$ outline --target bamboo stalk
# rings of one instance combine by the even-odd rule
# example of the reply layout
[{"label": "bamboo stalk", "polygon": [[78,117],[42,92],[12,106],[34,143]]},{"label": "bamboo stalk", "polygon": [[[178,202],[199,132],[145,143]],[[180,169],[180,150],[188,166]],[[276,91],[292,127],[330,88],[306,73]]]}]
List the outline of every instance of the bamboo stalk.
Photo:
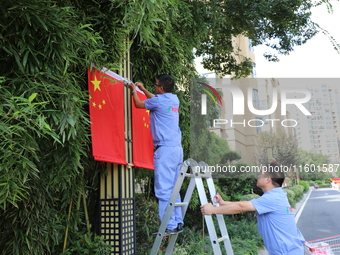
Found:
[{"label": "bamboo stalk", "polygon": [[83,192],[83,202],[85,217],[87,229],[87,230],[89,234],[91,230],[91,226],[89,220],[88,212],[86,204],[86,201],[85,192]]},{"label": "bamboo stalk", "polygon": [[68,215],[66,228],[65,233],[63,248],[63,250],[62,254],[64,254],[66,249],[68,236],[69,228],[69,224],[68,226],[70,219],[70,217],[72,209],[72,199],[69,206],[69,210]]}]

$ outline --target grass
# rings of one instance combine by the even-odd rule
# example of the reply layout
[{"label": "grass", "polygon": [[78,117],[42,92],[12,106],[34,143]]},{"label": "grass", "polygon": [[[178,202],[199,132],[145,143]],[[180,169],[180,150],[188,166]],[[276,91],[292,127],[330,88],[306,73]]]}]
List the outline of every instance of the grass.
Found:
[{"label": "grass", "polygon": [[[229,216],[225,216],[226,224],[234,255],[257,255],[259,249],[263,248],[263,244],[262,239],[257,230],[256,219],[247,219],[236,220]],[[214,254],[208,233],[203,234],[202,229],[191,229],[185,227],[183,232],[179,234],[174,250],[172,254],[183,255],[212,255]],[[165,255],[168,239],[165,239],[162,244],[160,254]],[[222,254],[226,254],[226,252],[222,242],[220,245]],[[148,255],[148,252],[144,253]]]}]

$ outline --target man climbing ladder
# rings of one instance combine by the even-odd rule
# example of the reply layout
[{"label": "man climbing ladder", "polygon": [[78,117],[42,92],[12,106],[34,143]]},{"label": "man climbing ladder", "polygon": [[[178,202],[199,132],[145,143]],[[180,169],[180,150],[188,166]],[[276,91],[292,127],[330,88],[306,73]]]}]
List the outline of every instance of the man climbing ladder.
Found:
[{"label": "man climbing ladder", "polygon": [[[158,75],[156,79],[155,87],[156,95],[154,95],[147,90],[142,83],[137,82],[130,85],[131,93],[133,97],[136,108],[144,108],[150,111],[150,124],[153,141],[155,147],[154,156],[154,169],[155,183],[154,187],[156,196],[158,198],[160,219],[162,220],[167,206],[178,176],[183,159],[183,150],[181,144],[181,132],[179,128],[179,101],[177,96],[171,93],[175,84],[173,77],[169,75]],[[174,234],[183,231],[183,221],[181,207],[176,207],[172,212],[166,227],[166,234]],[[142,102],[136,92],[136,86],[149,98]],[[175,202],[180,202],[180,195],[178,195]]]}]

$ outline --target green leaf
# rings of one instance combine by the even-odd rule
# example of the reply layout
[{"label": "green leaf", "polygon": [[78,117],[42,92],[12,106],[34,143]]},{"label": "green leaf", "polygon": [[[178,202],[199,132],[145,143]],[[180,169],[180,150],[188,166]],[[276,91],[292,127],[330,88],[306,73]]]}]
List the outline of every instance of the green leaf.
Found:
[{"label": "green leaf", "polygon": [[35,93],[31,94],[31,95],[28,99],[29,102],[31,102],[36,98],[37,94],[38,93]]},{"label": "green leaf", "polygon": [[38,21],[43,27],[47,32],[48,29],[44,21],[37,15],[35,15],[35,17]]},{"label": "green leaf", "polygon": [[26,66],[28,57],[30,52],[28,51],[26,51],[26,52],[23,59],[23,66],[25,67]]}]

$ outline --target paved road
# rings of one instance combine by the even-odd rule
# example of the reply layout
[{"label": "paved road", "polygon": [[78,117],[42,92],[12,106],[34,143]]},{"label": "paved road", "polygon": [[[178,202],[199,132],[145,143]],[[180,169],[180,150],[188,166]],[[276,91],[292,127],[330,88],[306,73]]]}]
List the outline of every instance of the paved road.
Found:
[{"label": "paved road", "polygon": [[316,190],[313,189],[304,207],[301,208],[302,211],[297,223],[297,225],[303,235],[307,241],[313,240],[321,238],[328,237],[340,234],[340,192],[329,188],[320,188]]}]

